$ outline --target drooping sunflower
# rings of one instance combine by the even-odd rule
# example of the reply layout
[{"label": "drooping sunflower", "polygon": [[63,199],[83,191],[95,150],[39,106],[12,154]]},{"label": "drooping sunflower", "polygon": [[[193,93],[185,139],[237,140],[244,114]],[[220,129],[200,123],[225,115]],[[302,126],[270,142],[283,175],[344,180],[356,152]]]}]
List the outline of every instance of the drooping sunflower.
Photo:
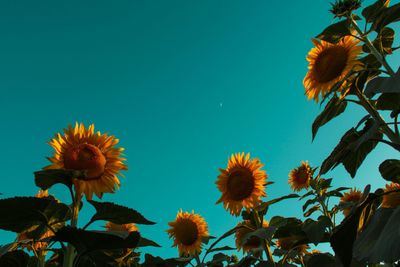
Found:
[{"label": "drooping sunflower", "polygon": [[289,176],[288,183],[290,184],[293,191],[299,191],[302,189],[307,189],[309,186],[310,181],[312,178],[312,169],[308,163],[308,161],[304,162],[305,161],[302,161],[300,166],[290,171]]},{"label": "drooping sunflower", "polygon": [[94,125],[92,124],[86,129],[83,123],[76,123],[75,127],[69,126],[65,129],[63,136],[59,133],[48,143],[53,147],[55,151],[53,156],[48,158],[52,164],[44,168],[47,169],[61,169],[86,170],[86,177],[73,180],[76,192],[79,194],[84,193],[87,199],[92,199],[94,192],[100,199],[104,193],[113,193],[117,187],[119,189],[120,182],[117,176],[121,170],[127,170],[127,166],[123,163],[125,159],[121,157],[124,149],[115,147],[119,140],[114,137],[107,134],[103,134],[94,131]]},{"label": "drooping sunflower", "polygon": [[[392,193],[391,193],[383,195],[382,203],[382,207],[385,208],[394,208],[400,205],[400,192],[394,192]],[[385,193],[388,192],[395,190],[400,190],[400,184],[391,182],[393,183],[391,183],[386,185],[384,191]]]},{"label": "drooping sunflower", "polygon": [[297,245],[295,246],[296,241],[294,238],[290,237],[284,237],[286,238],[281,238],[276,241],[276,246],[281,249],[285,251],[295,251],[298,255],[302,255],[306,254],[308,249],[309,249],[309,246],[305,244]]},{"label": "drooping sunflower", "polygon": [[[235,242],[238,252],[242,249],[245,253],[246,252],[262,249],[263,248],[262,239],[256,236],[252,236],[249,238],[244,242],[244,238],[250,233],[256,230],[256,227],[252,225],[252,223],[248,220],[246,220],[237,224],[238,227],[243,225],[243,227],[237,229],[235,233]],[[263,223],[263,227],[265,228],[269,226],[268,222],[264,220]]]},{"label": "drooping sunflower", "polygon": [[225,209],[229,210],[232,215],[238,216],[243,208],[249,209],[255,207],[261,202],[261,197],[266,197],[265,186],[267,178],[267,175],[265,171],[260,169],[264,166],[259,159],[250,159],[250,154],[239,153],[237,154],[233,154],[228,161],[228,165],[226,169],[220,169],[220,174],[216,182],[218,189],[223,193],[217,203],[223,202]]},{"label": "drooping sunflower", "polygon": [[174,243],[173,244],[174,247],[178,247],[179,253],[182,256],[189,256],[197,254],[201,252],[202,244],[203,239],[209,236],[208,230],[208,226],[203,217],[197,214],[192,211],[192,213],[187,212],[179,211],[174,221],[167,223],[170,227],[167,231],[169,237],[173,239]]},{"label": "drooping sunflower", "polygon": [[[354,188],[349,191],[344,193],[340,200],[340,203],[351,203],[354,205],[356,205],[361,199],[363,194],[361,191]],[[347,207],[345,208],[344,208],[342,212],[346,218],[349,215],[352,208],[353,207]]]},{"label": "drooping sunflower", "polygon": [[[358,57],[362,50],[362,46],[358,45],[358,40],[351,36],[345,36],[335,44],[320,40],[312,39],[315,47],[311,49],[306,58],[309,63],[308,68],[309,69],[303,81],[305,92],[309,99],[314,99],[317,103],[321,94],[322,98],[327,94],[336,83],[344,79],[352,69],[357,69],[361,64]],[[344,83],[340,89],[341,90],[345,87],[346,83]]]}]

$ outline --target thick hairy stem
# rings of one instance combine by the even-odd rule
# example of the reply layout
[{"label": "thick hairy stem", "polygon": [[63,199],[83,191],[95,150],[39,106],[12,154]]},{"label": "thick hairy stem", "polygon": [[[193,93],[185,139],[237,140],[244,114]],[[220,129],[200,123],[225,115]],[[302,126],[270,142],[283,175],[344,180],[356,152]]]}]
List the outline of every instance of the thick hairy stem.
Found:
[{"label": "thick hairy stem", "polygon": [[[81,198],[80,194],[76,194],[73,201],[72,208],[71,227],[75,227],[77,226],[79,211]],[[63,265],[63,267],[72,267],[74,262],[75,254],[74,247],[70,244],[68,244],[67,249],[65,253]]]},{"label": "thick hairy stem", "polygon": [[356,92],[361,104],[364,108],[374,119],[379,125],[381,127],[382,131],[392,143],[400,145],[400,137],[394,132],[392,130],[384,120],[379,113],[375,108],[360,90],[357,89]]}]

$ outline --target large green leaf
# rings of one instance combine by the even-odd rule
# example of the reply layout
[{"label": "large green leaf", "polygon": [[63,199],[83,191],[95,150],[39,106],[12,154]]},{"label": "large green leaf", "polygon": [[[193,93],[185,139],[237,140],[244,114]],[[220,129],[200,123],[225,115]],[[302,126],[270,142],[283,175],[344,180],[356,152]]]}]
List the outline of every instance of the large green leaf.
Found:
[{"label": "large green leaf", "polygon": [[[390,263],[398,261],[400,258],[400,242],[399,244],[400,234],[399,228],[400,220],[400,207],[397,207],[392,213],[388,210],[384,210],[372,219],[370,224],[365,230],[366,232],[369,227],[372,229],[365,233],[365,238],[362,234],[360,238],[364,238],[364,242],[371,242],[371,245],[366,247],[366,244],[358,244],[357,248],[359,248],[357,256],[371,263],[387,262]],[[361,243],[362,239],[358,242]],[[376,220],[373,219],[376,217]]]},{"label": "large green leaf", "polygon": [[365,263],[368,261],[371,254],[374,250],[380,248],[375,248],[376,243],[380,236],[389,219],[393,212],[393,209],[382,208],[377,210],[371,220],[365,228],[357,237],[354,243],[353,250],[353,257],[360,261]]},{"label": "large green leaf", "polygon": [[349,267],[353,259],[353,245],[356,238],[361,217],[363,212],[366,207],[371,206],[371,203],[378,197],[373,194],[369,194],[367,198],[361,203],[357,207],[354,212],[353,212],[342,221],[341,224],[334,228],[332,235],[330,239],[331,246],[335,253],[342,263],[344,267]]},{"label": "large green leaf", "polygon": [[396,183],[400,183],[400,160],[394,159],[388,159],[381,163],[379,167],[379,170],[382,176],[385,180],[391,181]]},{"label": "large green leaf", "polygon": [[179,267],[186,266],[192,259],[191,257],[185,258],[176,258],[162,259],[161,257],[153,256],[150,254],[145,254],[144,259],[144,263],[141,264],[141,266],[146,267]]},{"label": "large green leaf", "polygon": [[0,213],[7,215],[5,216],[0,216],[0,229],[16,232],[18,233],[26,230],[34,226],[46,225],[64,221],[68,219],[69,209],[65,204],[59,203],[53,199],[49,198],[23,197],[13,197],[15,198],[1,199],[0,202]]},{"label": "large green leaf", "polygon": [[0,257],[0,266],[9,267],[26,267],[30,265],[30,258],[28,254],[21,250],[16,250],[7,253]]},{"label": "large green leaf", "polygon": [[56,184],[63,184],[70,188],[71,188],[72,184],[72,179],[74,178],[85,177],[85,173],[83,171],[63,169],[47,169],[49,170],[44,170],[38,171],[34,173],[35,179],[35,184],[43,190],[46,190]]},{"label": "large green leaf", "polygon": [[155,222],[149,221],[145,217],[135,210],[124,206],[119,205],[109,202],[99,202],[92,200],[88,200],[89,203],[93,205],[96,210],[96,212],[91,219],[91,223],[98,220],[103,220],[110,221],[117,224],[123,224],[132,223],[150,225],[155,224]]},{"label": "large green leaf", "polygon": [[327,104],[322,112],[317,116],[312,125],[312,139],[314,139],[317,133],[319,128],[325,124],[345,111],[347,104],[348,103],[344,101],[339,99],[335,94]]},{"label": "large green leaf", "polygon": [[365,7],[362,12],[362,14],[366,19],[367,22],[373,22],[383,11],[383,10],[387,8],[390,2],[390,0],[379,0],[369,6]]},{"label": "large green leaf", "polygon": [[342,267],[342,266],[335,257],[328,253],[318,253],[314,254],[315,253],[308,255],[306,262],[306,266],[309,267]]},{"label": "large green leaf", "polygon": [[396,22],[400,20],[400,2],[396,4],[382,10],[376,18],[373,24],[372,28],[378,32],[386,26],[394,22]]},{"label": "large green leaf", "polygon": [[108,249],[115,249],[134,248],[138,245],[140,238],[140,234],[136,231],[132,232],[125,238],[123,238],[110,232],[100,231],[88,231],[67,226],[58,230],[52,240],[56,241],[67,242],[73,245],[78,252],[79,253],[84,253],[97,250]]},{"label": "large green leaf", "polygon": [[400,110],[400,93],[384,93],[380,95],[376,102],[376,108],[379,110],[393,110],[395,111]]},{"label": "large green leaf", "polygon": [[368,82],[364,92],[366,96],[370,98],[374,95],[378,93],[400,93],[400,67],[393,77],[379,77],[375,78]]},{"label": "large green leaf", "polygon": [[160,245],[153,241],[149,239],[145,238],[141,236],[139,241],[137,247],[146,247],[150,246],[155,247],[161,247]]},{"label": "large green leaf", "polygon": [[243,236],[242,240],[242,245],[246,243],[247,241],[253,237],[258,237],[259,239],[270,240],[271,240],[277,228],[278,227],[270,226],[268,227],[263,227],[255,230]]},{"label": "large green leaf", "polygon": [[329,218],[325,216],[320,216],[317,221],[315,221],[311,219],[307,219],[304,223],[302,227],[302,229],[306,234],[309,240],[316,245],[320,242],[324,240],[324,238],[326,231],[329,226],[331,226],[331,222]]},{"label": "large green leaf", "polygon": [[320,174],[324,174],[328,171],[334,168],[340,164],[344,164],[343,165],[352,178],[355,176],[358,169],[366,157],[376,146],[378,142],[383,136],[381,132],[379,132],[377,125],[372,119],[367,120],[363,129],[359,131],[353,128],[346,132],[328,158],[325,159],[320,168]]},{"label": "large green leaf", "polygon": [[284,196],[265,202],[262,203],[257,207],[256,208],[257,211],[262,212],[264,211],[271,205],[286,199],[296,198],[301,197],[297,194],[291,194]]},{"label": "large green leaf", "polygon": [[350,35],[351,33],[349,29],[349,23],[347,19],[344,19],[325,28],[316,38],[332,43],[336,43],[341,38],[347,35]]}]

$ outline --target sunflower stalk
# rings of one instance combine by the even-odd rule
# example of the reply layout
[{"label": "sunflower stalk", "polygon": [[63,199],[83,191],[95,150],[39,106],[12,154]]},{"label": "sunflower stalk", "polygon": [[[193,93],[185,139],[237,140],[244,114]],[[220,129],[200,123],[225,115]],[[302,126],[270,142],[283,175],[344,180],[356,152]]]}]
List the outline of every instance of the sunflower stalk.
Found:
[{"label": "sunflower stalk", "polygon": [[[73,199],[72,207],[71,226],[72,227],[77,227],[78,218],[81,200],[81,195],[76,193]],[[70,244],[68,244],[63,264],[63,267],[72,267],[73,265],[74,260],[75,256],[75,251],[74,247]]]},{"label": "sunflower stalk", "polygon": [[[270,246],[267,241],[268,240],[263,239],[262,242],[264,249],[266,255],[269,262],[275,267],[276,265],[271,252]],[[260,218],[259,214],[256,210],[252,210],[253,217],[256,224],[257,229],[262,227],[262,218]]]},{"label": "sunflower stalk", "polygon": [[360,37],[368,47],[373,55],[375,56],[377,60],[381,63],[391,76],[395,76],[395,72],[393,70],[387,62],[382,54],[379,52],[368,38],[366,33],[365,33],[361,30],[351,14],[350,14],[348,18],[350,20],[351,24],[360,36]]}]

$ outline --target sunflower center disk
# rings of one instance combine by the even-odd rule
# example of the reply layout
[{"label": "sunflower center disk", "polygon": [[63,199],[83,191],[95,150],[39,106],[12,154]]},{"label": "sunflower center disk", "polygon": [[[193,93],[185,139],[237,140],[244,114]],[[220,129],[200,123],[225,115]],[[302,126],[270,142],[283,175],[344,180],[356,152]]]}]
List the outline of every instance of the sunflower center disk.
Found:
[{"label": "sunflower center disk", "polygon": [[83,170],[87,170],[87,179],[95,179],[101,176],[104,172],[105,164],[106,164],[106,160],[103,154],[98,147],[88,144],[79,144],[66,151],[64,155],[64,166],[66,169]]},{"label": "sunflower center disk", "polygon": [[198,237],[198,231],[196,223],[190,220],[186,219],[184,219],[179,222],[176,226],[176,239],[181,243],[184,245],[188,246],[193,244],[197,241]]},{"label": "sunflower center disk", "polygon": [[308,180],[309,176],[306,170],[300,170],[297,176],[297,182],[300,184],[305,184]]},{"label": "sunflower center disk", "polygon": [[347,52],[344,48],[340,47],[333,47],[328,49],[327,49],[322,52],[321,53],[316,60],[315,65],[315,77],[318,82],[323,83],[328,82],[340,76],[345,68],[346,66],[348,57]]},{"label": "sunflower center disk", "polygon": [[236,201],[240,201],[243,200],[251,195],[253,191],[254,187],[254,178],[251,171],[241,168],[239,169],[234,170],[230,173],[227,185],[227,191],[229,195],[230,198]]}]

